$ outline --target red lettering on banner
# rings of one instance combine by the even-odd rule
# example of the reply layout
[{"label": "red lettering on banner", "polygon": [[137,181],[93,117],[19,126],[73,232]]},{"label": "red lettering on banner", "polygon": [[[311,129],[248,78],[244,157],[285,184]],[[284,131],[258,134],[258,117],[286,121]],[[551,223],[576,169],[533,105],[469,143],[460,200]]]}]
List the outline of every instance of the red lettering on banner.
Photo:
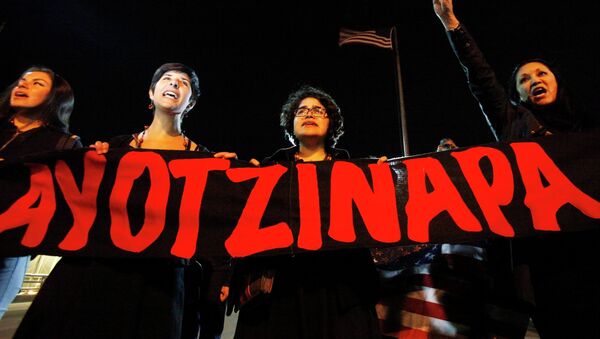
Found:
[{"label": "red lettering on banner", "polygon": [[358,166],[349,162],[338,161],[333,164],[331,175],[331,214],[329,235],[332,239],[343,242],[352,242],[356,240],[353,218],[353,201],[358,210],[371,237],[375,240],[388,243],[397,242],[401,238],[395,192],[395,184],[388,164],[369,164],[373,185],[372,190],[364,173]]},{"label": "red lettering on banner", "polygon": [[[600,203],[583,192],[572,183],[545,152],[539,144],[531,142],[511,143],[516,156],[517,163],[525,188],[526,193],[524,203],[531,211],[534,228],[539,230],[560,231],[556,214],[561,207],[568,203],[575,207],[587,216],[596,219],[600,218]],[[545,188],[542,180],[542,174],[548,183]]]},{"label": "red lettering on banner", "polygon": [[97,214],[97,200],[100,184],[102,180],[105,168],[106,160],[104,156],[98,154],[94,151],[87,151],[84,156],[84,172],[81,191],[80,191],[71,171],[65,162],[60,160],[56,162],[55,171],[55,177],[66,201],[73,215],[73,225],[69,232],[59,245],[60,249],[71,251],[79,250],[87,244],[89,233]]},{"label": "red lettering on banner", "polygon": [[[429,224],[431,220],[443,211],[447,211],[458,227],[465,231],[474,232],[482,231],[482,226],[466,205],[456,188],[450,179],[439,161],[433,158],[417,158],[403,161],[407,169],[408,195],[408,201],[406,205],[406,211],[408,219],[408,237],[412,240],[420,242],[429,242]],[[431,193],[427,192],[426,180],[428,177],[434,189]]]},{"label": "red lettering on banner", "polygon": [[[12,229],[25,225],[27,228],[21,242],[22,245],[28,247],[36,247],[42,242],[47,232],[49,224],[56,210],[56,203],[54,186],[51,172],[47,165],[35,164],[26,164],[30,169],[30,187],[27,193],[21,197],[7,209],[4,213],[0,214],[0,233]],[[37,207],[31,207],[37,203]]]},{"label": "red lettering on banner", "polygon": [[225,246],[230,255],[234,257],[240,257],[249,255],[272,249],[288,247],[293,244],[294,239],[291,230],[286,222],[281,222],[271,226],[260,228],[260,223],[265,211],[272,192],[280,177],[287,171],[286,167],[279,165],[259,168],[234,168],[227,170],[227,174],[230,180],[237,183],[257,178],[256,184],[250,194],[236,226],[229,237],[225,242]]},{"label": "red lettering on banner", "polygon": [[303,249],[314,250],[320,249],[322,245],[321,226],[321,220],[319,194],[317,173],[315,164],[301,163],[296,165],[298,172],[298,186],[299,202],[300,224],[298,239],[298,247]]},{"label": "red lettering on banner", "polygon": [[[165,162],[159,154],[152,152],[128,152],[121,159],[118,166],[114,187],[111,193],[109,202],[111,219],[110,235],[114,245],[124,250],[139,253],[153,243],[160,235],[164,228],[170,185],[170,176]],[[145,205],[145,216],[143,226],[136,236],[132,234],[127,211],[127,203],[134,181],[141,176],[147,167],[150,178],[150,187]]]},{"label": "red lettering on banner", "polygon": [[169,162],[169,167],[171,172],[175,178],[185,177],[185,184],[180,206],[179,215],[179,227],[174,244],[171,249],[171,254],[179,257],[190,258],[195,254],[200,225],[200,213],[204,191],[207,183],[208,173],[216,170],[223,171],[228,169],[231,161],[217,158],[206,158],[204,159],[191,159],[173,160]]},{"label": "red lettering on banner", "polygon": [[[492,232],[507,237],[514,237],[515,234],[513,226],[508,222],[499,206],[507,206],[513,199],[514,188],[513,175],[510,164],[506,156],[499,150],[487,147],[474,147],[464,151],[452,152],[451,155],[457,159],[464,176],[472,191]],[[483,174],[479,165],[480,161],[485,157],[491,162],[492,183],[488,183],[487,179]]]}]

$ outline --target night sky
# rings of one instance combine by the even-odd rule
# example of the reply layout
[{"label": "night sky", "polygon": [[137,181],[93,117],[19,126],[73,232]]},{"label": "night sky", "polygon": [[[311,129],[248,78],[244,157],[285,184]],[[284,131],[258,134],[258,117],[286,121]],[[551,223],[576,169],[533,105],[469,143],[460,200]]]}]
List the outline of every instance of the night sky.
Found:
[{"label": "night sky", "polygon": [[[332,94],[342,109],[346,132],[337,145],[349,150],[354,157],[387,155],[391,157],[401,155],[394,54],[389,50],[359,45],[338,47],[338,28],[370,29],[396,26],[398,30],[410,148],[413,155],[433,151],[440,138],[450,136],[462,147],[494,141],[475,100],[469,93],[463,73],[447,42],[443,27],[435,15],[430,0],[402,1],[283,1],[276,3],[261,1],[162,1],[158,6],[146,1],[24,1],[4,0],[0,14],[4,27],[0,33],[0,87],[7,88],[29,64],[44,64],[68,79],[74,89],[76,104],[71,120],[71,131],[81,136],[84,144],[122,134],[141,131],[151,120],[147,90],[154,70],[164,62],[183,62],[198,71],[202,93],[196,107],[184,121],[184,130],[189,137],[215,151],[236,151],[241,159],[262,158],[287,145],[279,125],[279,110],[289,93],[303,84],[317,85]],[[569,85],[586,105],[590,115],[600,112],[600,53],[595,51],[600,43],[600,28],[596,16],[600,11],[600,3],[596,1],[562,1],[556,4],[538,1],[496,0],[456,0],[455,10],[459,18],[471,31],[502,82],[506,82],[514,64],[525,58],[538,57],[559,61]]]}]

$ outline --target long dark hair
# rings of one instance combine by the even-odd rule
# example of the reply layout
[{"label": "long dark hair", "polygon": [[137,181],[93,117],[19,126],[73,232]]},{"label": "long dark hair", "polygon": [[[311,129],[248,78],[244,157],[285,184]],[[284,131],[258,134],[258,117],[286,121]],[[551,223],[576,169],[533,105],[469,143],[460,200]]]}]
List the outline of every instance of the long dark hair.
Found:
[{"label": "long dark hair", "polygon": [[71,87],[66,80],[49,68],[42,66],[32,66],[25,70],[19,78],[4,91],[0,97],[0,122],[3,123],[12,118],[16,112],[10,105],[10,97],[12,91],[18,84],[23,75],[29,72],[43,72],[49,75],[52,80],[52,87],[45,101],[39,106],[29,109],[29,111],[39,116],[45,125],[65,132],[69,132],[69,121],[74,105],[74,95]]},{"label": "long dark hair", "polygon": [[343,118],[339,107],[332,97],[321,89],[310,86],[304,86],[290,94],[286,102],[282,107],[280,117],[280,126],[283,127],[286,138],[294,144],[298,143],[294,133],[293,121],[295,117],[295,112],[302,100],[310,97],[318,100],[326,109],[329,120],[329,127],[327,132],[326,139],[329,143],[331,147],[335,146],[338,140],[344,134],[343,125]]},{"label": "long dark hair", "polygon": [[[541,122],[550,127],[555,127],[561,130],[577,130],[581,129],[584,118],[584,109],[581,103],[570,90],[566,83],[559,66],[554,62],[539,58],[533,58],[524,60],[517,64],[513,70],[508,85],[508,93],[511,103],[515,105],[522,105],[532,111]],[[533,62],[541,63],[546,66],[555,76],[557,83],[557,94],[556,101],[550,105],[542,106],[534,106],[530,103],[521,101],[517,88],[517,74],[520,68],[525,65]]]}]

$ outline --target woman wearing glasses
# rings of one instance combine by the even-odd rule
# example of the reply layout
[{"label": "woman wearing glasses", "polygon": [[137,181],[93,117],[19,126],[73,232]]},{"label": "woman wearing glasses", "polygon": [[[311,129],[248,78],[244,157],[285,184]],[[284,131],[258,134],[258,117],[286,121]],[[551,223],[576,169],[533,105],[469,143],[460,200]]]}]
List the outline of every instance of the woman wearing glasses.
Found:
[{"label": "woman wearing glasses", "polygon": [[[240,311],[235,335],[235,339],[258,338],[304,338],[308,339],[329,338],[379,338],[378,324],[374,306],[377,298],[377,276],[369,251],[360,249],[276,256],[267,258],[249,258],[241,260],[236,264],[233,286],[237,292],[231,295]],[[331,96],[319,89],[311,87],[303,87],[291,94],[282,108],[280,124],[285,134],[295,146],[279,150],[263,161],[263,164],[290,161],[302,162],[325,161],[350,158],[348,152],[334,147],[343,132],[343,120],[339,108]]]}]

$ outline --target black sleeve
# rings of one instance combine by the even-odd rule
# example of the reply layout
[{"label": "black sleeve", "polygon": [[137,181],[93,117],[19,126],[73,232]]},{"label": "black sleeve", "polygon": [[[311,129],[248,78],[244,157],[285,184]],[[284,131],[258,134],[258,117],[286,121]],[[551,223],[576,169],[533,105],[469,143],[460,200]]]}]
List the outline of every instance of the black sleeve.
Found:
[{"label": "black sleeve", "polygon": [[73,142],[71,146],[72,149],[76,149],[83,148],[83,145],[80,138],[78,136]]},{"label": "black sleeve", "polygon": [[489,126],[498,140],[498,134],[509,122],[514,120],[517,112],[516,108],[511,104],[507,95],[503,87],[499,82],[493,70],[486,60],[483,54],[470,34],[462,24],[457,29],[447,32],[449,42],[465,73],[470,91],[479,103],[480,107],[486,118]]},{"label": "black sleeve", "polygon": [[56,149],[59,150],[77,149],[83,147],[80,137],[76,135],[72,134],[62,134],[59,139],[56,146]]}]

